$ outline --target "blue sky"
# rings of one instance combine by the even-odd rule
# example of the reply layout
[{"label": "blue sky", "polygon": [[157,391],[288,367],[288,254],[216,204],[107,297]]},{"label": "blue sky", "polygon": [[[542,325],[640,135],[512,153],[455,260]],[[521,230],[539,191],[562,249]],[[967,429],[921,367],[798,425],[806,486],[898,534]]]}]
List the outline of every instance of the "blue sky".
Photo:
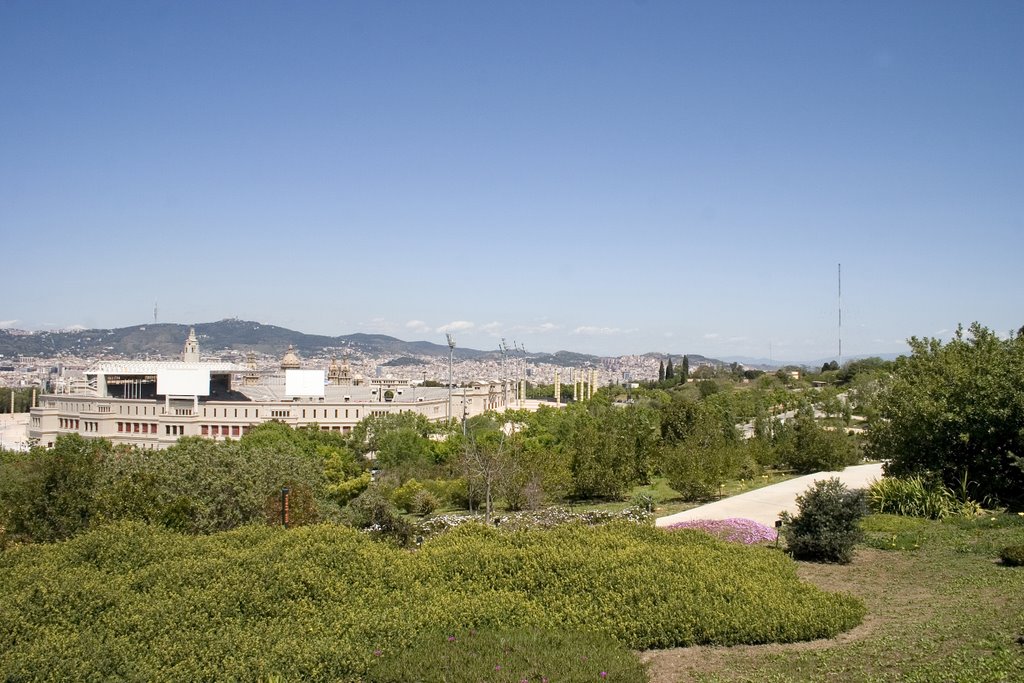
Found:
[{"label": "blue sky", "polygon": [[1024,325],[1024,153],[1024,3],[1016,2],[342,2],[0,2],[0,249],[6,274],[0,324],[13,327],[118,326],[149,322],[157,300],[161,321],[186,323],[240,317],[317,333],[377,332],[440,342],[453,329],[461,347],[494,348],[502,336],[536,350],[620,354],[653,351],[807,359],[835,356],[837,349],[837,263],[843,263],[843,354],[899,352],[908,336],[945,336],[960,322],[979,321],[1001,332]]}]

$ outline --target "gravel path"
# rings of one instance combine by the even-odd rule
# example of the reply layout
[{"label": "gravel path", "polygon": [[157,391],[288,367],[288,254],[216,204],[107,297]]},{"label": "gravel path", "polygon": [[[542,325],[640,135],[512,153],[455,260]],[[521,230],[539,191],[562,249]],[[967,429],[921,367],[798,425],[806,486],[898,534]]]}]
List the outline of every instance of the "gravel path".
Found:
[{"label": "gravel path", "polygon": [[661,527],[684,521],[707,519],[747,518],[772,527],[782,510],[796,513],[795,497],[806,490],[814,481],[837,477],[850,488],[862,488],[882,476],[882,464],[869,464],[848,467],[840,472],[821,472],[796,478],[734,496],[689,510],[656,519],[656,526]]}]

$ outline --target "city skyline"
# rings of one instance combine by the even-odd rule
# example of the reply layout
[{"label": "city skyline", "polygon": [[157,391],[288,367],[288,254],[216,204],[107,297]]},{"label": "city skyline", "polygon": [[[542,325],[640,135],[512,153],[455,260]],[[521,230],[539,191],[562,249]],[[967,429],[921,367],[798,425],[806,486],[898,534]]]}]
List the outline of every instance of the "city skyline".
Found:
[{"label": "city skyline", "polygon": [[939,336],[975,320],[1003,334],[1023,324],[1024,281],[1016,273],[1024,237],[1024,4],[938,2],[758,5],[751,3],[342,3],[54,3],[0,4],[0,246],[7,272],[0,326],[20,328],[117,327],[147,323],[158,300],[160,322],[202,322],[237,316],[315,334],[377,333],[441,343],[453,331],[460,346],[491,350],[503,336],[534,351],[569,350],[608,356],[658,351],[803,360],[838,357],[837,263],[843,265],[843,356],[899,353],[909,336]]}]

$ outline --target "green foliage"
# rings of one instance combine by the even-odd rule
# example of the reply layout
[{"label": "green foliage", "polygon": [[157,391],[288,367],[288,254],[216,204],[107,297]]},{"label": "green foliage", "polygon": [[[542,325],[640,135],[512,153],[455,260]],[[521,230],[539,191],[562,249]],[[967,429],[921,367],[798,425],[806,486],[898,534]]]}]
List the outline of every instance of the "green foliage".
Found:
[{"label": "green foliage", "polygon": [[305,524],[322,518],[369,485],[369,476],[339,436],[311,429],[293,430],[285,425],[269,423],[256,428],[240,440],[219,442],[195,437],[182,438],[164,452],[113,446],[106,440],[69,435],[59,437],[52,449],[35,448],[30,452],[5,458],[0,465],[0,522],[10,538],[25,541],[46,541],[63,539],[110,520],[137,520],[195,533],[209,533],[251,523],[277,523],[280,518],[280,490],[290,488],[290,523]]},{"label": "green foliage", "polygon": [[868,501],[872,512],[941,519],[951,515],[974,515],[980,507],[972,501],[959,501],[953,493],[940,482],[930,482],[919,476],[910,477],[885,477],[872,483],[868,490]]},{"label": "green foliage", "polygon": [[843,364],[836,376],[837,381],[843,385],[848,385],[859,379],[870,378],[876,378],[889,372],[893,365],[893,361],[885,361],[877,356],[849,361]]},{"label": "green foliage", "polygon": [[414,479],[410,479],[392,492],[391,499],[396,507],[409,513],[414,512],[414,500],[418,493],[424,490],[424,486]]},{"label": "green foliage", "polygon": [[1015,567],[1024,566],[1024,544],[1007,546],[1000,551],[1000,558],[1004,565]]},{"label": "green foliage", "polygon": [[0,388],[0,414],[11,413],[12,397],[13,396],[14,413],[29,413],[32,406],[32,396],[35,389],[29,388]]},{"label": "green foliage", "polygon": [[546,680],[590,683],[603,680],[643,682],[648,680],[643,667],[635,656],[622,644],[603,634],[587,631],[566,632],[547,629],[518,628],[497,630],[473,630],[445,633],[434,631],[418,636],[413,643],[395,652],[380,652],[371,665],[369,676],[376,683],[409,683],[426,680],[428,672],[431,679],[456,683],[541,681]]},{"label": "green foliage", "polygon": [[801,473],[809,473],[841,470],[847,466],[857,464],[861,458],[851,438],[842,431],[826,429],[813,418],[813,408],[806,406],[799,411],[794,419],[775,428],[774,441],[777,459]]},{"label": "green foliage", "polygon": [[613,413],[620,408],[599,402],[596,398],[586,405],[574,404],[566,408],[559,435],[559,449],[567,458],[572,476],[573,495],[578,498],[617,498],[630,486],[636,469],[636,454],[614,447],[618,439],[616,433],[608,434],[616,427],[622,428],[628,420],[618,421],[621,417]]},{"label": "green foliage", "polygon": [[343,505],[350,501],[368,488],[372,481],[372,476],[370,472],[366,472],[356,477],[333,483],[328,484],[326,488],[326,494],[333,501],[339,505]]},{"label": "green foliage", "polygon": [[705,379],[697,382],[697,387],[701,398],[704,399],[720,392],[721,388],[717,381],[713,379]]},{"label": "green foliage", "polygon": [[993,332],[975,322],[966,335],[961,328],[947,345],[936,339],[909,339],[912,354],[896,361],[891,377],[877,398],[879,416],[868,432],[868,456],[887,461],[886,472],[892,475],[938,475],[948,487],[956,488],[965,470],[971,472],[970,493],[975,499],[1012,506],[1024,504],[1024,387],[1024,335],[1002,340]]},{"label": "green foliage", "polygon": [[661,470],[671,486],[686,500],[705,500],[718,493],[720,485],[730,478],[752,473],[756,466],[749,458],[749,452],[738,440],[733,426],[714,406],[703,402],[676,401],[672,413],[672,422],[669,428],[669,439],[675,442],[665,448],[662,455]]},{"label": "green foliage", "polygon": [[653,494],[646,492],[640,492],[633,496],[630,502],[632,507],[639,509],[649,514],[653,514],[655,501]]},{"label": "green foliage", "polygon": [[52,541],[67,538],[88,528],[95,514],[98,481],[104,462],[114,453],[110,441],[99,439],[91,440],[74,434],[59,437],[51,450],[37,447],[26,453],[10,453],[0,467],[0,525],[4,526],[9,537],[20,540]]},{"label": "green foliage", "polygon": [[415,494],[412,504],[412,512],[424,516],[431,514],[438,508],[439,502],[435,495],[429,491],[424,489]]},{"label": "green foliage", "polygon": [[150,504],[159,510],[157,520],[150,519],[150,509],[139,510],[103,504],[99,511],[104,519],[140,519],[161,522],[184,531],[203,533],[230,529],[245,524],[270,520],[277,523],[272,508],[278,504],[281,487],[287,487],[295,492],[295,508],[291,523],[300,524],[315,521],[319,516],[315,500],[325,493],[322,464],[303,454],[268,445],[248,443],[245,436],[241,441],[216,442],[195,437],[185,437],[163,452],[133,451],[116,460],[105,474],[105,485],[99,492],[100,501],[116,501],[117,497],[106,488],[136,477],[153,482]]},{"label": "green foliage", "polygon": [[864,490],[850,490],[836,478],[816,482],[803,494],[797,497],[798,514],[794,516],[783,513],[783,534],[787,543],[787,550],[797,559],[845,564],[851,562],[854,547],[864,536],[858,524],[867,511]]},{"label": "green foliage", "polygon": [[379,487],[371,486],[351,501],[340,516],[343,522],[355,528],[365,530],[381,538],[392,540],[402,547],[408,546],[413,539],[414,531],[412,524],[402,516],[392,503],[390,499]]},{"label": "green foliage", "polygon": [[58,545],[13,547],[0,556],[0,679],[251,680],[279,676],[286,680],[372,680],[375,649],[392,655],[422,642],[423,634],[512,633],[543,629],[569,634],[585,631],[611,638],[630,650],[682,645],[781,642],[830,637],[859,623],[865,612],[860,602],[847,596],[827,593],[799,581],[793,561],[774,550],[725,544],[699,532],[665,533],[651,527],[618,524],[596,527],[562,526],[546,531],[503,531],[471,524],[427,540],[417,552],[403,551],[347,527],[322,524],[288,530],[255,526],[207,536],[190,536],[133,523],[104,526]]}]

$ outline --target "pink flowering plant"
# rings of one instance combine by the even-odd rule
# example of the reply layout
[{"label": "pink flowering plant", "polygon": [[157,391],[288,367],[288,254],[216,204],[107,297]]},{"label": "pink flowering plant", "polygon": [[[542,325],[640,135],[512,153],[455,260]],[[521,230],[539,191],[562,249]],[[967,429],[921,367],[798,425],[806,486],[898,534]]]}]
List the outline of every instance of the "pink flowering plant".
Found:
[{"label": "pink flowering plant", "polygon": [[730,518],[722,520],[703,519],[686,521],[671,525],[667,529],[693,529],[703,531],[722,540],[750,545],[767,542],[775,542],[777,535],[776,529],[764,525],[752,520],[743,518]]}]

